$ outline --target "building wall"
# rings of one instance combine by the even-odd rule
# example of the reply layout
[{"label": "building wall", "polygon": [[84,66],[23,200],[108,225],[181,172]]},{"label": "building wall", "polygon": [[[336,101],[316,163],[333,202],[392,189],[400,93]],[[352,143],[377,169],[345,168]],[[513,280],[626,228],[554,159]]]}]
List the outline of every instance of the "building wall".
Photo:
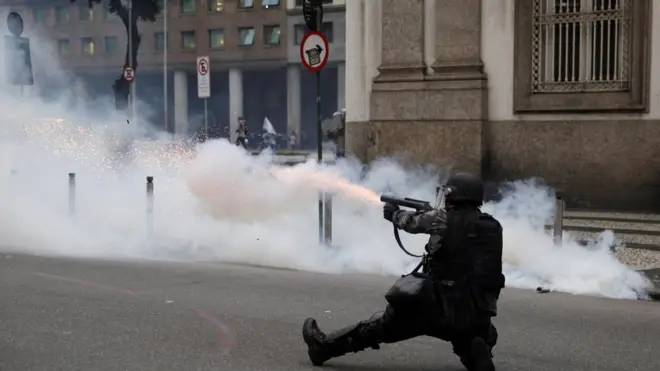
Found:
[{"label": "building wall", "polygon": [[[169,48],[168,53],[170,67],[194,70],[196,57],[200,55],[210,55],[214,67],[222,69],[239,66],[243,68],[271,68],[285,65],[287,56],[287,19],[283,0],[280,6],[263,7],[261,1],[255,0],[253,9],[238,9],[238,1],[225,1],[223,11],[209,11],[207,0],[195,0],[195,11],[190,13],[182,13],[181,9],[182,0],[169,0],[168,17]],[[48,6],[41,3],[33,5],[29,0],[17,1],[17,5],[12,5],[11,9],[20,12],[29,27],[35,27],[35,33],[57,45],[57,40],[69,39],[70,54],[60,56],[69,67],[82,71],[108,70],[123,66],[126,43],[126,31],[117,16],[104,17],[103,7],[97,4],[93,9],[93,20],[80,20],[78,15],[81,10],[87,12],[86,1],[80,0],[78,4],[73,5],[68,1],[53,0]],[[163,62],[163,51],[156,48],[156,34],[163,31],[163,17],[161,13],[154,22],[139,22],[138,26],[142,36],[141,46],[139,56],[140,69],[147,70],[161,67]],[[249,46],[238,46],[238,31],[239,27],[253,27],[255,31],[254,45]],[[264,41],[264,26],[280,26],[280,43],[276,45],[266,45]],[[225,33],[225,46],[218,49],[211,49],[209,42],[209,31],[214,29],[223,29]],[[93,57],[81,54],[81,38],[91,37],[95,43],[96,51]],[[196,48],[184,49],[182,45],[182,34],[186,31],[195,31]],[[104,40],[105,36],[117,36],[117,49],[112,53],[104,53]],[[69,8],[69,21],[62,23],[56,22],[56,10],[57,6]],[[35,11],[37,7],[48,10],[46,24],[35,24]]]},{"label": "building wall", "polygon": [[660,210],[660,119],[660,93],[658,82],[660,44],[657,39],[660,7],[648,0],[633,0],[631,83],[629,90],[615,93],[530,94],[531,82],[524,79],[532,56],[531,46],[523,43],[531,34],[531,12],[524,18],[519,14],[530,11],[532,0],[358,0],[347,4],[347,34],[356,36],[347,39],[346,53],[347,109],[347,150],[367,162],[382,156],[400,155],[415,163],[427,163],[480,173],[485,179],[496,181],[542,177],[552,186],[565,191],[570,207]]},{"label": "building wall", "polygon": [[651,6],[649,32],[644,35],[648,38],[650,55],[634,55],[635,60],[650,59],[649,75],[645,80],[650,91],[647,107],[636,112],[595,112],[517,113],[514,108],[515,88],[514,60],[516,31],[515,14],[516,0],[482,0],[482,55],[488,77],[489,94],[488,105],[487,145],[490,156],[490,177],[500,180],[540,175],[549,183],[566,191],[574,207],[604,207],[660,210],[660,112],[660,38],[653,36],[660,34],[660,6]]}]

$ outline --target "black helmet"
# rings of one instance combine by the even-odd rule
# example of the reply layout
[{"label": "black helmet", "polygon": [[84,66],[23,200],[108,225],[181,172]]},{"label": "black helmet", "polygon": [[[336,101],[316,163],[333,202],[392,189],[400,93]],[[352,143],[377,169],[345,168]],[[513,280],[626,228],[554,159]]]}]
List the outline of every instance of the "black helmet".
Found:
[{"label": "black helmet", "polygon": [[477,177],[468,173],[457,173],[451,176],[450,176],[445,185],[446,192],[445,199],[446,203],[453,205],[462,204],[468,204],[474,206],[480,206],[483,204],[484,192],[484,183]]}]

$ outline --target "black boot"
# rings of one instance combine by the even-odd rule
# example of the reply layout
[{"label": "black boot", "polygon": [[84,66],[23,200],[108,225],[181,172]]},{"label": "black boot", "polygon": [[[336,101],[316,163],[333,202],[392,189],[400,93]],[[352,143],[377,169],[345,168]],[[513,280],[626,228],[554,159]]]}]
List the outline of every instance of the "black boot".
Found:
[{"label": "black boot", "polygon": [[470,347],[470,351],[471,365],[473,367],[468,369],[471,371],[495,371],[495,367],[492,359],[491,348],[487,345],[486,341],[482,338],[477,337],[472,339]]},{"label": "black boot", "polygon": [[309,318],[304,321],[302,333],[304,340],[308,347],[308,355],[312,363],[316,366],[320,366],[330,359],[344,355],[350,352],[358,352],[370,347],[374,349],[379,349],[378,341],[369,341],[374,344],[368,345],[368,340],[365,336],[370,323],[361,322],[357,324],[326,335],[320,330],[316,321],[314,318]]}]

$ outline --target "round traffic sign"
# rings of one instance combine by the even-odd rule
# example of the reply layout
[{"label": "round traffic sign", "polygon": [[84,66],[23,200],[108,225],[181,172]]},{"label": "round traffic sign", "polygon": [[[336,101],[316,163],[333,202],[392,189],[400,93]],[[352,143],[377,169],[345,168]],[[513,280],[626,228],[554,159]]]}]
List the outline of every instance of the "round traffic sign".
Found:
[{"label": "round traffic sign", "polygon": [[134,74],[134,70],[130,67],[126,67],[124,70],[124,79],[129,82],[131,82],[133,81],[135,76]]},{"label": "round traffic sign", "polygon": [[16,37],[19,37],[22,33],[24,29],[24,23],[22,17],[16,12],[10,12],[7,18],[7,26],[10,33]]},{"label": "round traffic sign", "polygon": [[321,32],[315,31],[311,31],[306,34],[303,39],[300,46],[300,56],[302,64],[309,70],[313,72],[317,72],[323,69],[328,61],[329,53],[329,45],[327,39]]},{"label": "round traffic sign", "polygon": [[209,70],[208,61],[207,59],[201,58],[198,63],[198,71],[200,75],[204,75],[208,74]]}]

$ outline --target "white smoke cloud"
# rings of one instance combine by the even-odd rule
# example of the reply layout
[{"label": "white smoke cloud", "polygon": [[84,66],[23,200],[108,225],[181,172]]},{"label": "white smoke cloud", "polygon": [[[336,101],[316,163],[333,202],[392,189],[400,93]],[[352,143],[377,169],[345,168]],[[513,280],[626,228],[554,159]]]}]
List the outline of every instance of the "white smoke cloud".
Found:
[{"label": "white smoke cloud", "polygon": [[[437,172],[405,169],[392,160],[385,159],[373,164],[366,175],[355,161],[347,160],[330,167],[318,167],[314,162],[286,168],[271,165],[267,156],[253,157],[225,141],[211,141],[195,149],[163,135],[155,139],[144,139],[145,129],[138,124],[126,125],[122,115],[100,115],[69,107],[63,103],[47,104],[30,97],[19,98],[12,87],[4,87],[0,93],[0,223],[1,247],[6,251],[106,258],[150,258],[180,260],[212,260],[257,264],[322,272],[358,272],[382,274],[400,274],[416,266],[416,261],[400,252],[393,238],[391,225],[382,219],[378,194],[384,192],[431,200],[439,177]],[[514,182],[502,201],[484,206],[504,225],[504,257],[508,286],[535,288],[540,285],[559,291],[632,299],[648,285],[644,278],[615,259],[610,253],[608,237],[594,243],[591,249],[581,247],[567,235],[562,248],[557,248],[543,226],[553,213],[552,192],[535,182]],[[334,193],[333,247],[318,245],[318,190]],[[155,176],[154,236],[147,237],[145,176]],[[73,218],[68,217],[68,174],[76,172],[76,212]],[[403,243],[419,253],[426,242],[424,236],[402,235]]]}]

